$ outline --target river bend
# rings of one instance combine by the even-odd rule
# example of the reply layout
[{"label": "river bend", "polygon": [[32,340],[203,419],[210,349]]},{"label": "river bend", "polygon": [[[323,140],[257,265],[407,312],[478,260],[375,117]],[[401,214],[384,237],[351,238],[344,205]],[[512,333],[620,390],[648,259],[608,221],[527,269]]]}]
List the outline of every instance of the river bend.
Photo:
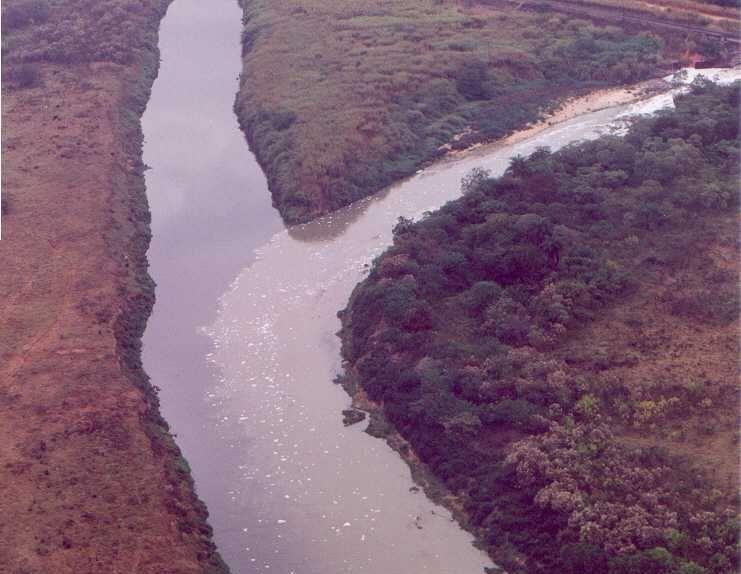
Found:
[{"label": "river bend", "polygon": [[160,28],[161,69],[143,120],[147,191],[152,213],[153,241],[149,251],[150,271],[157,284],[157,300],[144,337],[144,365],[154,384],[161,389],[162,410],[191,466],[199,495],[208,505],[217,544],[234,574],[274,572],[281,574],[475,574],[491,564],[444,509],[429,501],[413,484],[408,468],[386,444],[365,434],[361,425],[345,428],[340,417],[350,400],[332,381],[341,369],[336,311],[344,307],[353,287],[363,278],[373,258],[390,244],[392,228],[399,216],[416,218],[458,196],[461,177],[477,165],[501,174],[514,154],[528,154],[540,146],[558,147],[604,133],[624,115],[649,112],[672,102],[667,94],[640,103],[593,112],[555,126],[526,141],[435,165],[410,179],[333,215],[287,230],[272,206],[264,177],[240,133],[232,109],[240,68],[241,11],[235,0],[175,0]]}]

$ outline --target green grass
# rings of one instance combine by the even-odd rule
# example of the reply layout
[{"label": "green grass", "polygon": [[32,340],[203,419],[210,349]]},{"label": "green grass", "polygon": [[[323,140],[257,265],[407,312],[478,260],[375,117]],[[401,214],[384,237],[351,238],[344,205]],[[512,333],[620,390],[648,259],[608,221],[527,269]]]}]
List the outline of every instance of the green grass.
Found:
[{"label": "green grass", "polygon": [[[442,147],[463,131],[467,134],[454,143],[456,147],[498,138],[536,119],[541,111],[565,96],[593,87],[640,80],[654,74],[660,61],[661,42],[649,35],[631,35],[613,27],[596,27],[588,22],[557,15],[494,10],[481,7],[467,9],[449,1],[375,1],[358,6],[315,0],[274,1],[244,0],[244,67],[236,110],[251,145],[266,172],[277,208],[289,223],[305,221],[373,193],[444,153]],[[286,116],[293,121],[276,123],[273,118]]]}]

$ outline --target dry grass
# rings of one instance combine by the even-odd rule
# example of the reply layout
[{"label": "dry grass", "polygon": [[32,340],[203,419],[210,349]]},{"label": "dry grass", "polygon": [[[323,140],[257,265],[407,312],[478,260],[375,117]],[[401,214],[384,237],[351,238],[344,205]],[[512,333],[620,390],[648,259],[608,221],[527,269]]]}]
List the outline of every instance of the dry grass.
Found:
[{"label": "dry grass", "polygon": [[[635,409],[635,402],[676,398],[680,400],[670,411],[644,421],[634,420],[621,431],[624,441],[634,444],[665,447],[669,452],[686,457],[706,471],[731,500],[738,484],[738,388],[739,320],[728,323],[677,312],[677,303],[689,294],[703,289],[709,306],[715,305],[724,291],[735,289],[739,270],[739,256],[737,239],[738,219],[732,216],[708,221],[708,238],[692,238],[692,246],[680,260],[669,266],[640,265],[633,275],[641,278],[641,289],[627,301],[611,308],[582,330],[563,351],[564,356],[576,351],[580,356],[601,354],[622,359],[599,371],[600,385],[610,389],[608,394],[627,389],[627,409]],[[574,375],[595,376],[587,371],[580,373]],[[638,257],[642,258],[647,254],[643,250]]]},{"label": "dry grass", "polygon": [[[478,6],[468,8],[449,0],[378,0],[361,4],[313,0],[245,1],[245,49],[243,74],[236,109],[252,146],[267,174],[276,205],[289,222],[303,221],[346,204],[416,170],[420,164],[438,156],[440,147],[472,127],[456,145],[462,147],[478,141],[498,138],[536,118],[540,109],[591,86],[639,80],[656,71],[655,50],[639,48],[617,28],[599,29],[584,21],[555,14],[540,14]],[[603,42],[576,56],[568,53],[578,38],[595,38]],[[466,73],[480,74],[484,81],[481,93],[466,93]],[[605,56],[599,63],[589,60]]]},{"label": "dry grass", "polygon": [[[120,572],[191,574],[220,571],[204,508],[196,498],[190,476],[182,472],[178,450],[158,413],[156,395],[139,366],[138,339],[152,301],[152,285],[146,273],[144,254],[148,241],[148,222],[140,159],[139,117],[152,76],[153,38],[167,1],[110,0],[99,4],[115,15],[136,14],[140,17],[124,20],[115,39],[106,27],[95,28],[96,16],[85,1],[54,2],[47,20],[23,24],[3,33],[5,71],[32,60],[38,81],[26,86],[5,81],[2,96],[2,141],[3,239],[0,245],[0,435],[0,513],[5,517],[0,528],[0,570],[21,574]],[[120,61],[103,48],[130,31]],[[37,52],[64,47],[66,61],[62,65]],[[81,22],[88,33],[84,39],[66,26]],[[61,45],[46,36],[50,26],[65,38]],[[4,13],[22,2],[5,2]],[[53,18],[58,10],[66,10],[65,18]]]}]

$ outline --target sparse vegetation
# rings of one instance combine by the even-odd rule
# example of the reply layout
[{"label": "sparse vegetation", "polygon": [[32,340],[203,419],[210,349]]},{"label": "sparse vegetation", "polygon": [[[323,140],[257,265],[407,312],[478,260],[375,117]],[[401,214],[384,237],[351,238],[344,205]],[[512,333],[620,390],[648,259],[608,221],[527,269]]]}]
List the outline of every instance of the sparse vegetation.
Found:
[{"label": "sparse vegetation", "polygon": [[343,316],[343,352],[352,384],[359,385],[412,447],[422,462],[457,498],[468,525],[507,572],[730,574],[738,569],[737,458],[733,438],[737,422],[738,364],[738,268],[739,86],[719,87],[700,80],[690,94],[676,97],[676,108],[636,122],[625,137],[610,136],[552,153],[544,148],[527,158],[515,157],[504,177],[492,179],[479,172],[465,181],[466,195],[418,222],[399,220],[393,246],[376,261],[366,281],[357,287]]}]

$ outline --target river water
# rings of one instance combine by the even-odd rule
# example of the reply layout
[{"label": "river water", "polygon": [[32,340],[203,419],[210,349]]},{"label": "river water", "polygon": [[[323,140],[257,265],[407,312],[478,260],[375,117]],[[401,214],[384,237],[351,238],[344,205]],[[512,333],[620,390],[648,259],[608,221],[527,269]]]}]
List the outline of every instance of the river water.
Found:
[{"label": "river water", "polygon": [[391,242],[391,229],[399,216],[416,218],[458,196],[460,178],[477,165],[501,173],[513,155],[529,153],[539,146],[558,147],[607,132],[621,116],[651,111],[672,102],[667,94],[640,103],[593,112],[555,126],[528,140],[430,167],[409,180],[332,215],[303,226],[285,229],[271,204],[264,176],[243,139],[232,111],[240,63],[240,10],[235,0],[175,0],[160,28],[161,69],[144,117],[146,180],[152,216],[153,241],[149,251],[150,271],[157,284],[157,300],[144,337],[144,365],[154,384],[161,388],[162,410],[191,466],[199,494],[209,507],[216,543],[235,574],[274,572],[280,574],[478,574],[491,564],[446,512],[415,489],[408,468],[386,444],[363,433],[363,424],[345,428],[340,417],[350,400],[332,380],[341,369],[336,312],[344,307],[352,289],[364,276],[369,263]]}]

